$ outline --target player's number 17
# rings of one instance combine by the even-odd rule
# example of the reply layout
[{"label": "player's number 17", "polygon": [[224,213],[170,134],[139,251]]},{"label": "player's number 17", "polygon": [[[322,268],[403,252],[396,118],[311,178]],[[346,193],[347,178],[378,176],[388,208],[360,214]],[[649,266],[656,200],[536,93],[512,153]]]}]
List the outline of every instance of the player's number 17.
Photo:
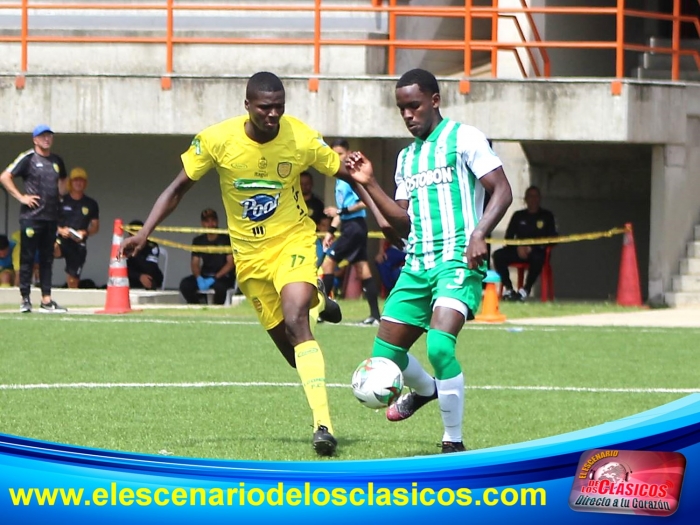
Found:
[{"label": "player's number 17", "polygon": [[293,254],[291,257],[292,257],[292,261],[291,266],[294,267],[298,265],[302,265],[305,259],[305,256]]}]

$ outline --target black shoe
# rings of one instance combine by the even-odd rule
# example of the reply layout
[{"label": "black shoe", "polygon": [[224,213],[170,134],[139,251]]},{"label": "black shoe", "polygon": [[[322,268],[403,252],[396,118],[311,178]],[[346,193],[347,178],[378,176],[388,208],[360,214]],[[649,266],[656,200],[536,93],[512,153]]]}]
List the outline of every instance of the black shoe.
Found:
[{"label": "black shoe", "polygon": [[325,309],[319,313],[319,320],[335,324],[342,322],[342,313],[340,307],[337,302],[330,298],[326,295],[325,287],[322,280],[318,279],[317,285],[319,290],[325,297]]},{"label": "black shoe", "polygon": [[337,441],[334,437],[328,430],[327,426],[319,425],[313,436],[313,446],[316,452],[320,456],[333,456],[337,446]]},{"label": "black shoe", "polygon": [[395,403],[389,406],[386,412],[386,418],[392,422],[401,421],[409,418],[419,409],[429,402],[438,398],[437,388],[432,396],[422,396],[413,391],[407,394],[402,395]]},{"label": "black shoe", "polygon": [[466,450],[465,446],[464,446],[463,442],[457,442],[443,441],[441,445],[441,451],[443,454],[448,453],[465,452]]},{"label": "black shoe", "polygon": [[376,317],[370,316],[364,320],[360,323],[361,325],[372,326],[379,326],[380,322]]},{"label": "black shoe", "polygon": [[39,311],[45,313],[66,313],[67,309],[60,306],[53,300],[47,303],[41,303]]},{"label": "black shoe", "polygon": [[32,309],[32,306],[31,301],[29,297],[23,297],[22,300],[20,307],[20,312],[23,313],[31,313]]},{"label": "black shoe", "polygon": [[503,300],[505,301],[514,302],[521,302],[524,300],[522,295],[516,291],[512,290],[508,290],[510,291],[505,292],[503,296]]}]

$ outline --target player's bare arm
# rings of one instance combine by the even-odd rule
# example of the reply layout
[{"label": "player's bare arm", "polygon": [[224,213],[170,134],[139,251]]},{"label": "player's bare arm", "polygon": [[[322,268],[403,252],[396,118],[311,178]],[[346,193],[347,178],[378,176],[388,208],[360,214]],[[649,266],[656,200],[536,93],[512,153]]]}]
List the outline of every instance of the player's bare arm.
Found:
[{"label": "player's bare arm", "polygon": [[187,191],[193,186],[195,182],[189,178],[183,169],[175,178],[171,184],[163,191],[156,201],[145,222],[143,227],[133,236],[123,241],[120,247],[119,257],[130,257],[137,254],[146,244],[148,237],[161,222],[176,209],[180,201]]},{"label": "player's bare arm", "polygon": [[371,200],[377,208],[380,213],[394,230],[399,237],[406,237],[410,229],[410,219],[407,212],[408,202],[401,204],[385,193],[375,178],[373,172],[373,168],[371,162],[360,152],[353,152],[349,157],[347,161],[347,167],[354,181],[365,189]]},{"label": "player's bare arm", "polygon": [[479,180],[491,197],[482,217],[471,236],[467,251],[467,258],[471,269],[477,268],[487,256],[488,252],[485,240],[502,218],[512,202],[512,190],[502,167],[498,167]]},{"label": "player's bare arm", "polygon": [[[378,224],[385,238],[390,242],[396,246],[403,246],[402,238],[382,214],[376,204],[372,199],[366,189],[353,178],[349,173],[346,165],[342,163],[341,168],[336,177],[349,183],[360,198],[362,202],[358,203],[370,210]],[[348,211],[355,211],[351,206]],[[404,208],[407,209],[407,202]]]}]

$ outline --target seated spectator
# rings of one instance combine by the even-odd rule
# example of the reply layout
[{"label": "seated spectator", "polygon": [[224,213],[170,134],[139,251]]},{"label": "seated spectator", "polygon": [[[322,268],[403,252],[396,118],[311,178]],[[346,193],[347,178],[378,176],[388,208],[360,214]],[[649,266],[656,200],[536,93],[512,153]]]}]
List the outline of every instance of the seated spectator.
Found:
[{"label": "seated spectator", "polygon": [[15,271],[12,259],[13,250],[15,246],[15,242],[9,240],[6,235],[0,235],[0,287],[10,287],[14,285],[15,281]]},{"label": "seated spectator", "polygon": [[380,248],[375,260],[385,296],[389,294],[395,285],[405,261],[406,255],[403,249],[392,244],[386,240],[380,241]]},{"label": "seated spectator", "polygon": [[305,171],[300,174],[300,186],[303,198],[307,207],[309,217],[313,220],[316,225],[318,230],[319,223],[325,215],[324,214],[325,205],[322,200],[317,197],[313,192],[313,176],[307,171]]},{"label": "seated spectator", "polygon": [[[201,297],[200,293],[211,289],[214,290],[214,304],[224,304],[227,290],[235,285],[235,268],[232,253],[230,249],[230,240],[228,236],[223,234],[204,234],[195,237],[192,244],[196,246],[224,246],[229,247],[228,253],[218,253],[192,252],[191,263],[192,274],[181,281],[180,290],[188,304],[199,304]],[[218,228],[218,215],[214,209],[205,209],[201,214],[201,224],[203,228]]]},{"label": "seated spectator", "polygon": [[[493,256],[494,268],[499,275],[503,286],[503,296],[505,300],[518,301],[524,301],[529,295],[544,266],[547,245],[513,246],[506,246],[494,252]],[[508,225],[505,237],[507,239],[533,239],[547,237],[553,237],[557,235],[555,220],[551,212],[540,207],[541,196],[540,191],[536,186],[531,186],[526,190],[525,197],[527,208],[514,213]],[[513,290],[512,282],[510,278],[508,265],[520,262],[527,262],[529,266],[524,287],[517,291]]]},{"label": "seated spectator", "polygon": [[[163,274],[158,264],[160,255],[160,249],[157,243],[148,240],[146,246],[132,257],[127,258],[127,264],[129,283],[130,289],[137,289],[156,290],[161,288],[163,284]],[[135,227],[142,227],[144,223],[139,220],[134,220],[128,225]]]},{"label": "seated spectator", "polygon": [[99,230],[99,207],[96,201],[84,194],[87,184],[87,173],[83,168],[77,167],[71,170],[68,183],[69,193],[63,196],[60,204],[58,225],[56,239],[54,247],[54,258],[64,258],[67,288],[80,288],[80,276],[87,257],[87,238],[96,234]]}]

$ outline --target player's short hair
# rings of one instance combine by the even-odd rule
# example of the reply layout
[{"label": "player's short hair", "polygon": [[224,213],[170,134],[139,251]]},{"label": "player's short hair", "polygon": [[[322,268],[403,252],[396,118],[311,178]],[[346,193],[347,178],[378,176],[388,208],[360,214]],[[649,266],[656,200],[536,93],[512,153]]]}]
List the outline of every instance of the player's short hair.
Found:
[{"label": "player's short hair", "polygon": [[263,92],[269,93],[282,91],[284,93],[284,87],[281,80],[274,73],[264,71],[253,74],[248,81],[246,89],[246,98],[250,99],[255,97],[258,93]]},{"label": "player's short hair", "polygon": [[431,95],[440,93],[439,86],[436,78],[433,74],[426,70],[417,68],[404,73],[397,82],[396,89],[416,84],[422,93]]},{"label": "player's short hair", "polygon": [[303,171],[300,173],[300,177],[305,176],[307,176],[313,179],[313,178],[312,174],[308,171]]},{"label": "player's short hair", "polygon": [[4,250],[8,248],[9,246],[9,241],[7,236],[5,235],[0,235],[0,250]]},{"label": "player's short hair", "polygon": [[533,191],[537,192],[538,195],[541,195],[541,192],[538,186],[532,185],[526,189],[525,194],[526,195],[531,191]]},{"label": "player's short hair", "polygon": [[350,149],[349,142],[345,139],[339,138],[341,139],[336,139],[332,141],[331,146],[331,148],[340,147],[344,148],[344,149],[349,151]]}]

